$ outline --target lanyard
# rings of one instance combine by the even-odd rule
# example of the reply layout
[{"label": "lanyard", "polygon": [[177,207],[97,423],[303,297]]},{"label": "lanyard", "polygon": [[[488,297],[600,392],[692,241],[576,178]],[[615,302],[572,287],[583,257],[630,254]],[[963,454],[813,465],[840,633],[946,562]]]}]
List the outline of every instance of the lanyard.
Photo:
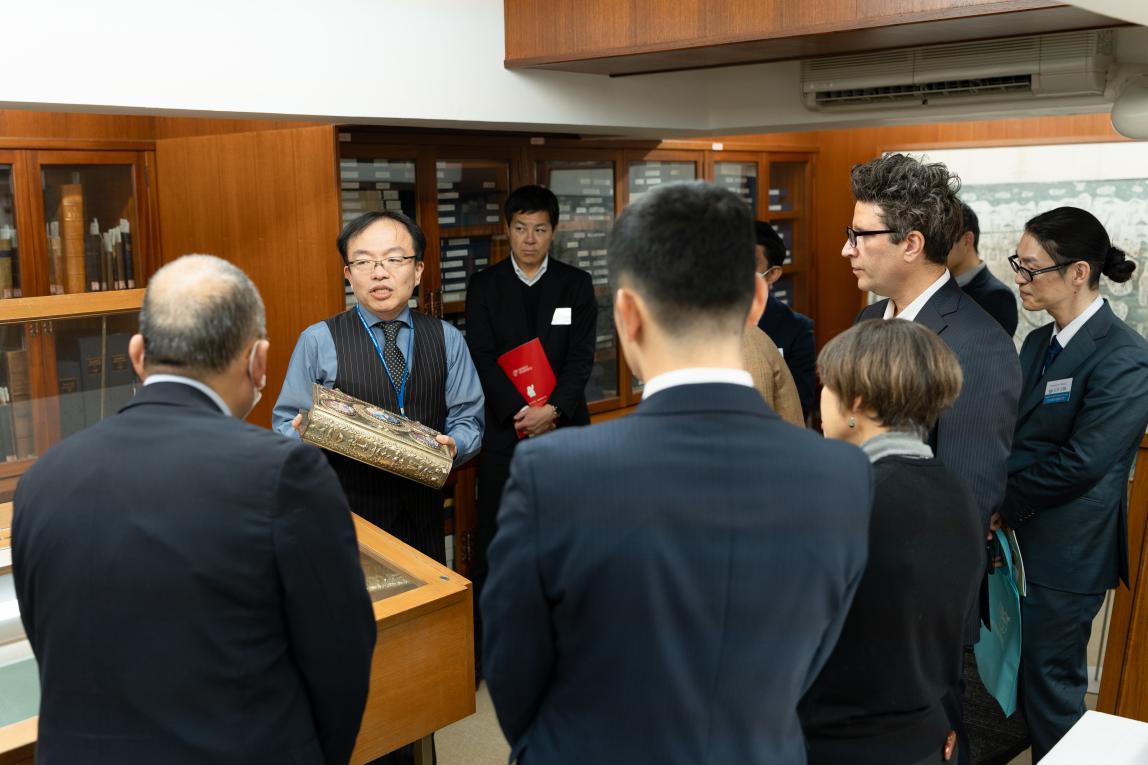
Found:
[{"label": "lanyard", "polygon": [[396,387],[390,373],[382,350],[377,339],[363,315],[361,308],[358,308],[357,313],[363,326],[371,340],[378,356],[384,367],[386,376],[398,398],[400,414],[405,417],[405,392],[410,373],[414,332],[412,323],[410,331],[406,356],[406,364],[401,386]]}]

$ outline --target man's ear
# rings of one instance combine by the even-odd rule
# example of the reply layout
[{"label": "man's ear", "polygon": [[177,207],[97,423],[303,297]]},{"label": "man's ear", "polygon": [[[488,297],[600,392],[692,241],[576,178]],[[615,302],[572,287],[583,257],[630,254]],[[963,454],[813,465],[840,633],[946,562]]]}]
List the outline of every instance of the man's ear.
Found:
[{"label": "man's ear", "polygon": [[130,338],[129,345],[129,357],[134,371],[141,381],[146,378],[144,363],[145,353],[145,345],[143,336],[137,333]]},{"label": "man's ear", "polygon": [[767,285],[771,287],[780,279],[783,274],[783,269],[779,265],[774,267],[771,267],[764,272]]},{"label": "man's ear", "polygon": [[903,256],[906,263],[922,262],[926,259],[925,254],[925,242],[923,234],[919,231],[912,229],[901,243],[905,248]]},{"label": "man's ear", "polygon": [[270,343],[268,339],[260,339],[256,344],[251,366],[252,376],[252,380],[261,391],[266,385],[267,377],[268,359]]},{"label": "man's ear", "polygon": [[769,292],[765,278],[755,274],[754,280],[755,288],[755,293],[746,318],[746,327],[756,327],[764,311]]},{"label": "man's ear", "polygon": [[642,299],[626,287],[620,287],[616,290],[614,302],[614,317],[619,335],[628,342],[633,343],[641,334],[643,327],[643,312],[639,305]]}]

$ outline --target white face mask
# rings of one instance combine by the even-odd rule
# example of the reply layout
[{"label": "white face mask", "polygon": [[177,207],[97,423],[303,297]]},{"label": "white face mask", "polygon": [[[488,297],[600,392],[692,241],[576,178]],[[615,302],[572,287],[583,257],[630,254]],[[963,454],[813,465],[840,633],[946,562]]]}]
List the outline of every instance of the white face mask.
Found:
[{"label": "white face mask", "polygon": [[[261,399],[263,390],[266,384],[266,375],[262,375],[258,383],[253,385],[254,391],[253,400],[249,408],[241,419],[245,419],[249,416]],[[249,357],[248,374],[254,384],[254,377],[253,366],[257,349],[261,340],[257,340],[253,346]]]}]

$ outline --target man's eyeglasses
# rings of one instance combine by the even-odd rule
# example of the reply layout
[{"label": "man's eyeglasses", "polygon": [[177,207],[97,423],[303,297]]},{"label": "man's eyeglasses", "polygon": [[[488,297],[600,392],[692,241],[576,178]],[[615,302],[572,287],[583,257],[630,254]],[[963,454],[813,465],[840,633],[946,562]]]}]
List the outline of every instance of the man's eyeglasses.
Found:
[{"label": "man's eyeglasses", "polygon": [[359,259],[348,262],[348,267],[353,271],[361,273],[373,273],[376,267],[380,267],[393,274],[405,266],[407,261],[414,260],[416,256],[392,256],[381,260],[365,259]]},{"label": "man's eyeglasses", "polygon": [[856,229],[847,225],[846,230],[847,239],[851,247],[857,247],[857,241],[859,237],[871,235],[898,233],[893,230],[866,230]]},{"label": "man's eyeglasses", "polygon": [[1008,258],[1009,263],[1014,272],[1018,273],[1026,282],[1031,283],[1036,275],[1048,272],[1060,270],[1071,264],[1069,263],[1059,264],[1048,267],[1032,270],[1020,265],[1018,253]]}]

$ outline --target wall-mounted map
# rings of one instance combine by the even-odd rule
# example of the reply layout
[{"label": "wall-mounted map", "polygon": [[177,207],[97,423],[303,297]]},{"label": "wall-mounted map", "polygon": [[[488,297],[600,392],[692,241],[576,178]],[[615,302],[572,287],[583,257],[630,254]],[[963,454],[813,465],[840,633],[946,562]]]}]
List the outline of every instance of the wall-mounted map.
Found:
[{"label": "wall-mounted map", "polygon": [[[1138,265],[1130,280],[1120,285],[1102,276],[1099,289],[1117,315],[1144,336],[1148,338],[1148,145],[1137,143],[1067,145],[926,151],[926,161],[941,161],[962,178],[961,198],[978,214],[981,230],[979,253],[994,274],[1015,291],[1014,275],[1006,260],[1016,250],[1025,222],[1036,214],[1061,206],[1074,206],[1090,211],[1103,223],[1114,245],[1121,248]],[[1016,339],[1018,346],[1028,332],[1052,320],[1045,312],[1030,313],[1022,309]]]}]

